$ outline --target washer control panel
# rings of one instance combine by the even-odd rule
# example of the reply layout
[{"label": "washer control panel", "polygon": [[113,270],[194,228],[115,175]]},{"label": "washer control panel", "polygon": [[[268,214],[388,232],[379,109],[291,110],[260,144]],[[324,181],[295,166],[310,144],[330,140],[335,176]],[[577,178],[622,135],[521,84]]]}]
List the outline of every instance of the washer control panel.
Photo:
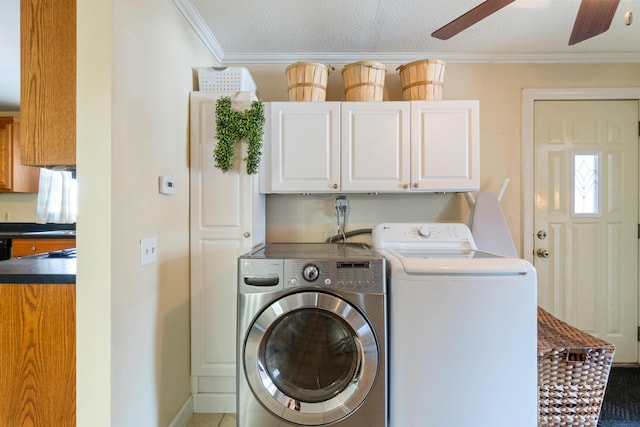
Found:
[{"label": "washer control panel", "polygon": [[308,286],[329,287],[356,291],[379,292],[384,292],[386,284],[384,258],[378,259],[357,260],[349,259],[284,259],[284,288],[290,288]]}]

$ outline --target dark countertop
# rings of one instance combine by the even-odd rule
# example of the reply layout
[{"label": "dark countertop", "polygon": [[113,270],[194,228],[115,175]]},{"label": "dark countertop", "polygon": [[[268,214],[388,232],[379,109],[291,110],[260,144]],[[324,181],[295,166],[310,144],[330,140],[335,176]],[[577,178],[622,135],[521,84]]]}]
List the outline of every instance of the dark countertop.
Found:
[{"label": "dark countertop", "polygon": [[49,283],[54,284],[76,284],[76,276],[77,264],[75,258],[33,258],[29,259],[25,258],[15,258],[12,259],[0,261],[0,284],[10,284],[14,283],[21,284],[32,283],[45,284]]},{"label": "dark countertop", "polygon": [[29,238],[46,239],[75,238],[76,224],[47,224],[25,223],[4,223],[0,222],[0,240],[7,239]]},{"label": "dark countertop", "polygon": [[72,239],[76,237],[75,230],[51,230],[49,231],[0,231],[0,240],[7,239]]}]

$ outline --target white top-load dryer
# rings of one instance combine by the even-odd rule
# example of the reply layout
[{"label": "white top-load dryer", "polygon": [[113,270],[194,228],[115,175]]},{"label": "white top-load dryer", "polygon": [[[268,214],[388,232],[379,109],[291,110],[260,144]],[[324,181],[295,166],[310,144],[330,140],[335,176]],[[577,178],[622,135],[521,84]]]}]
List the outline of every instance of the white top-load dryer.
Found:
[{"label": "white top-load dryer", "polygon": [[388,302],[389,400],[390,427],[537,427],[537,320],[536,275],[534,267],[528,261],[477,251],[469,228],[462,224],[430,224],[388,223],[377,225],[372,232],[372,244],[387,258],[388,274]]}]

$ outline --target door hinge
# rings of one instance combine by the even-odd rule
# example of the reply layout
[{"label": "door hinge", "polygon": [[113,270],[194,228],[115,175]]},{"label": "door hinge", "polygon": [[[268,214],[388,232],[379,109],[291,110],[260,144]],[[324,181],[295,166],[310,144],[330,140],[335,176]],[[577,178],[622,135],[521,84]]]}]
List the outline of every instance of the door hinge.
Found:
[{"label": "door hinge", "polygon": [[640,240],[640,224],[638,224],[638,237]]},{"label": "door hinge", "polygon": [[637,341],[640,342],[640,325],[638,328],[638,334]]}]

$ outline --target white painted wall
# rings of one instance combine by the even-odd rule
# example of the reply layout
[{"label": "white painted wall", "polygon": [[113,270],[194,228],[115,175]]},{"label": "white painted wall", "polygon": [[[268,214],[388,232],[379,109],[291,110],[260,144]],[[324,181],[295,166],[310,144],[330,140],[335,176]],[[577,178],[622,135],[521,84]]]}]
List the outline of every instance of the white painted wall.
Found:
[{"label": "white painted wall", "polygon": [[[190,351],[188,197],[188,98],[193,86],[192,66],[214,65],[213,60],[171,1],[137,0],[94,0],[78,3],[78,180],[79,184],[77,313],[78,317],[78,426],[103,427],[167,426],[190,395]],[[152,236],[158,237],[159,263],[140,266],[139,239]],[[157,178],[164,174],[174,176],[177,191],[171,197],[158,194]]]}]

